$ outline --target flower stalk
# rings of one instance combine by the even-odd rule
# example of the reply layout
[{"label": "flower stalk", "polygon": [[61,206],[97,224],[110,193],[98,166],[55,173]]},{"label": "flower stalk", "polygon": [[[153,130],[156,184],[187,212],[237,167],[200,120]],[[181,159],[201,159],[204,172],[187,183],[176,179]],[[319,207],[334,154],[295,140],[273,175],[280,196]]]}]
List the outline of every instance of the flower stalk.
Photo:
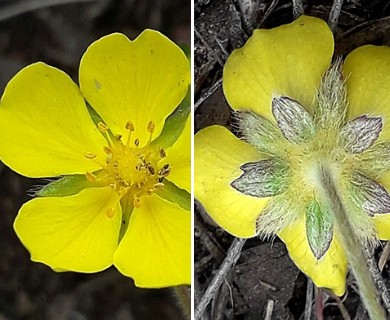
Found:
[{"label": "flower stalk", "polygon": [[376,320],[386,320],[385,312],[378,300],[376,288],[368,267],[363,261],[366,261],[359,238],[354,231],[338,192],[337,186],[334,181],[331,172],[327,166],[323,166],[320,170],[319,175],[319,195],[324,204],[330,209],[329,211],[333,214],[333,218],[338,229],[343,231],[340,233],[342,244],[347,254],[350,266],[357,281],[360,291],[361,298],[371,319]]}]

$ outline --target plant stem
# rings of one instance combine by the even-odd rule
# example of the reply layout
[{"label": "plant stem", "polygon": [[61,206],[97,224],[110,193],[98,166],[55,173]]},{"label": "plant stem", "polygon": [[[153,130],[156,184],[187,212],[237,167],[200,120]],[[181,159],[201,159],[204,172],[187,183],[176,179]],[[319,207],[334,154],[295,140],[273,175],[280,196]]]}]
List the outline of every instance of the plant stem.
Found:
[{"label": "plant stem", "polygon": [[177,301],[181,308],[183,314],[185,318],[186,319],[190,320],[191,318],[191,290],[190,286],[186,286],[182,285],[184,286],[178,286],[172,287],[175,296]]},{"label": "plant stem", "polygon": [[368,312],[371,320],[386,320],[385,312],[377,298],[376,288],[367,265],[360,242],[352,227],[336,186],[333,179],[331,171],[325,166],[320,169],[320,182],[319,191],[321,200],[330,208],[334,216],[334,220],[339,231],[344,249],[345,249],[349,263],[359,286],[361,298]]}]

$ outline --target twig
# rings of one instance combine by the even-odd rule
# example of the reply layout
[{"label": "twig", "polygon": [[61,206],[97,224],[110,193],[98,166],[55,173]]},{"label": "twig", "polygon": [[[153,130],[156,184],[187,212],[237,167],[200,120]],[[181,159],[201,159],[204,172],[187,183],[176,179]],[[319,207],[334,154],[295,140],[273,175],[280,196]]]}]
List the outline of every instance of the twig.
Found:
[{"label": "twig", "polygon": [[243,247],[246,241],[246,239],[235,238],[229,250],[225,259],[203,295],[199,303],[196,307],[194,315],[194,320],[199,320],[210,302],[213,298],[220,287],[227,273],[234,265],[237,261],[240,256]]},{"label": "twig", "polygon": [[266,308],[266,312],[264,320],[272,320],[272,315],[274,307],[274,301],[272,300],[268,300]]},{"label": "twig", "polygon": [[304,316],[304,320],[310,320],[311,318],[313,303],[313,283],[308,277],[307,285],[306,298]]},{"label": "twig", "polygon": [[293,12],[294,19],[296,19],[302,15],[304,14],[304,9],[303,5],[302,0],[292,0]]},{"label": "twig", "polygon": [[20,1],[11,1],[11,4],[0,6],[0,21],[6,20],[10,18],[14,17],[27,12],[32,11],[46,7],[54,6],[72,3],[81,2],[94,2],[98,0],[22,0]]},{"label": "twig", "polygon": [[334,0],[333,3],[330,13],[328,21],[328,24],[333,33],[334,32],[337,26],[343,2],[343,0]]},{"label": "twig", "polygon": [[272,0],[268,8],[264,14],[257,27],[258,28],[260,28],[265,21],[270,15],[273,12],[279,1],[280,0]]},{"label": "twig", "polygon": [[221,86],[222,82],[222,78],[221,78],[215,82],[197,101],[194,106],[194,113],[200,105],[206,100]]},{"label": "twig", "polygon": [[381,256],[378,263],[379,270],[382,272],[385,265],[388,259],[390,252],[390,241],[387,241]]}]

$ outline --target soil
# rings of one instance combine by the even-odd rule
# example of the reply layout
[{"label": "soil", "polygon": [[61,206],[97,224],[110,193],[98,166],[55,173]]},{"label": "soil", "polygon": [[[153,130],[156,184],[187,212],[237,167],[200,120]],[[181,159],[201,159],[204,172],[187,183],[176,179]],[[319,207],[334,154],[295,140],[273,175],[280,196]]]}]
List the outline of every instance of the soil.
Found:
[{"label": "soil", "polygon": [[[13,222],[21,205],[31,198],[29,190],[46,182],[38,179],[27,179],[13,172],[0,163],[0,320],[77,320],[114,319],[118,320],[141,319],[184,319],[170,289],[143,289],[135,287],[132,279],[123,276],[114,268],[95,274],[57,273],[44,265],[30,261],[29,254],[16,236],[13,230]],[[62,0],[0,0],[0,95],[6,84],[17,71],[33,62],[42,61],[65,71],[77,82],[79,61],[84,51],[92,41],[112,32],[121,32],[133,39],[145,28],[158,29],[177,43],[190,46],[191,32],[191,2],[178,0],[139,1],[135,0],[82,0],[76,1]]]},{"label": "soil", "polygon": [[[358,295],[358,290],[353,276],[349,273],[347,281],[348,286],[346,295],[339,299],[321,289],[314,288],[314,294],[306,296],[314,286],[303,273],[299,271],[289,257],[285,245],[277,238],[267,242],[254,238],[247,241],[235,266],[226,274],[223,282],[217,291],[202,318],[217,320],[238,319],[243,320],[266,319],[294,320],[303,319],[320,319],[333,320],[350,319],[359,320],[368,319]],[[195,6],[195,131],[214,124],[220,124],[234,131],[231,118],[232,112],[225,99],[221,87],[221,80],[223,65],[232,50],[243,45],[254,28],[271,28],[293,21],[293,1],[285,0],[276,1],[264,0],[257,1],[225,0],[197,0]],[[388,1],[349,0],[344,1],[335,32],[335,54],[344,56],[357,47],[365,44],[390,45],[390,5]],[[195,268],[194,273],[195,305],[196,307],[225,259],[233,238],[215,224],[203,209],[196,201],[195,210]],[[328,20],[333,1],[303,1],[305,14]],[[385,287],[390,288],[389,265],[385,264],[382,274]],[[377,262],[383,251],[383,246],[376,249],[374,257]],[[310,304],[314,310],[310,316],[303,314]],[[271,313],[271,318],[267,312],[267,305]]]}]

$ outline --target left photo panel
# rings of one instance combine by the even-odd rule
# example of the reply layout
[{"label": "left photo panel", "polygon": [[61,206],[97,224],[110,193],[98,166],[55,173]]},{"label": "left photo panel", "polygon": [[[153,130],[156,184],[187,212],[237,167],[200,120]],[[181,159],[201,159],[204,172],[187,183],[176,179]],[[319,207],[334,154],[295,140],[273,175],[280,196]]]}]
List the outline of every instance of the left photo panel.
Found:
[{"label": "left photo panel", "polygon": [[0,319],[147,319],[191,319],[191,135],[191,1],[168,0],[154,1],[0,1],[0,172]]}]

